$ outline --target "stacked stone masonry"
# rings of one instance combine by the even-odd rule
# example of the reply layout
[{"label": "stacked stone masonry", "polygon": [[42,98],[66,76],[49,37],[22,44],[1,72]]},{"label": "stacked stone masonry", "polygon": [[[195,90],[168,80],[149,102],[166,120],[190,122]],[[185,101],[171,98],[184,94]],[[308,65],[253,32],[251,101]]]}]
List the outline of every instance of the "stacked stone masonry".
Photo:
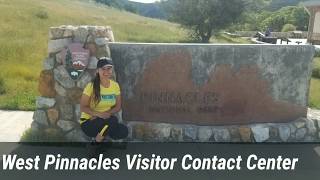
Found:
[{"label": "stacked stone masonry", "polygon": [[[88,141],[88,139],[81,131],[78,121],[80,117],[80,106],[79,102],[83,89],[87,83],[91,81],[94,76],[97,62],[99,57],[110,57],[110,51],[107,43],[114,41],[113,33],[110,27],[100,26],[62,26],[49,28],[48,56],[43,63],[43,69],[40,74],[38,90],[39,90],[41,96],[37,97],[36,102],[36,110],[33,117],[32,130],[47,129],[51,129],[51,128],[60,130],[69,141]],[[87,67],[77,80],[73,80],[69,75],[63,62],[64,57],[62,51],[72,43],[78,43],[83,44],[84,48],[89,50],[90,57]]]},{"label": "stacked stone masonry", "polygon": [[129,136],[128,140],[137,142],[144,141],[151,142],[155,141],[164,142],[170,141],[171,142],[179,142],[183,141],[188,142],[231,142],[235,143],[244,142],[256,142],[260,143],[265,142],[275,143],[282,142],[320,142],[320,118],[314,119],[310,118],[300,118],[290,123],[273,123],[255,124],[245,125],[223,126],[197,126],[189,124],[180,125],[176,124],[141,122],[128,122],[129,130]]}]

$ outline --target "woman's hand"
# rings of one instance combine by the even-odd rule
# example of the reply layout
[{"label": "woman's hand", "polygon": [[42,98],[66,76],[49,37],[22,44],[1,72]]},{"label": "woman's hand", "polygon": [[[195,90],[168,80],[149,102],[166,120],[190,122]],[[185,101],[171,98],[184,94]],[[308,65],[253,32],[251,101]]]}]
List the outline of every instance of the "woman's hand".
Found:
[{"label": "woman's hand", "polygon": [[97,112],[96,111],[95,116],[96,116],[100,118],[106,119],[110,118],[111,114],[112,113],[106,112],[101,112],[103,113]]}]

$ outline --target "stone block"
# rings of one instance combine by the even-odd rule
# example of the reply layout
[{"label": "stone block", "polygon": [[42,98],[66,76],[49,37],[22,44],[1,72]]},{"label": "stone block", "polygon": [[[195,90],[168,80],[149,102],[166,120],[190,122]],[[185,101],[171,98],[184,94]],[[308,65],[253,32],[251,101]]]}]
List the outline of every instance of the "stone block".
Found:
[{"label": "stone block", "polygon": [[43,62],[43,69],[46,70],[52,70],[53,69],[55,65],[55,61],[54,58],[50,57],[46,58]]},{"label": "stone block", "polygon": [[39,109],[46,109],[50,108],[54,106],[56,102],[54,98],[38,97],[40,96],[36,97],[36,107]]},{"label": "stone block", "polygon": [[81,114],[80,104],[76,104],[75,106],[74,104],[75,115],[75,119],[77,122],[80,118]]},{"label": "stone block", "polygon": [[49,38],[52,40],[58,39],[62,38],[64,33],[64,29],[63,29],[59,27],[50,27],[49,32]]},{"label": "stone block", "polygon": [[171,128],[170,136],[170,140],[174,142],[179,142],[183,141],[183,131],[182,127],[175,125]]},{"label": "stone block", "polygon": [[293,137],[292,135],[295,135],[297,129],[295,125],[291,123],[289,124],[288,125],[290,129],[291,135]]},{"label": "stone block", "polygon": [[133,132],[132,123],[127,123],[126,125],[128,129],[128,137],[126,138],[130,141],[133,141]]},{"label": "stone block", "polygon": [[32,132],[36,132],[40,130],[41,128],[41,126],[35,121],[34,120],[31,124],[31,130]]},{"label": "stone block", "polygon": [[238,127],[234,126],[235,127],[227,127],[228,130],[230,134],[231,138],[231,142],[241,142],[241,139]]},{"label": "stone block", "polygon": [[76,28],[72,26],[67,26],[64,31],[63,36],[63,38],[69,37],[73,37],[74,31]]},{"label": "stone block", "polygon": [[71,102],[73,104],[79,104],[80,102],[81,97],[83,92],[83,90],[79,88],[72,88],[67,91],[67,96],[66,96],[69,102]]},{"label": "stone block", "polygon": [[139,123],[135,124],[132,126],[133,130],[132,128],[132,133],[133,139],[143,140],[148,138],[148,134],[149,135],[151,134],[147,132],[148,130],[149,129],[150,129],[148,125],[146,124]]},{"label": "stone block", "polygon": [[263,125],[256,125],[252,127],[251,128],[252,131],[256,142],[263,142],[268,140],[270,136],[269,135],[269,128]]},{"label": "stone block", "polygon": [[58,66],[58,67],[54,69],[54,79],[58,82],[59,82],[60,85],[65,88],[71,88],[75,86],[75,81],[72,80],[64,66]]},{"label": "stone block", "polygon": [[57,122],[57,126],[61,128],[64,132],[67,132],[72,130],[76,128],[79,128],[79,125],[77,123],[70,121],[60,120]]},{"label": "stone block", "polygon": [[115,42],[113,31],[112,32],[111,27],[106,27],[107,31],[107,38],[108,38],[110,42]]},{"label": "stone block", "polygon": [[241,126],[243,127],[239,127],[239,133],[242,141],[245,142],[251,142],[251,129],[248,127]]},{"label": "stone block", "polygon": [[294,140],[301,140],[305,138],[303,137],[305,137],[307,133],[307,129],[305,128],[301,128],[297,130],[296,133],[296,138],[295,136],[296,139]]},{"label": "stone block", "polygon": [[77,87],[82,88],[80,89],[84,89],[87,84],[92,81],[92,78],[89,72],[85,71],[81,76],[79,80],[77,82]]},{"label": "stone block", "polygon": [[96,56],[97,58],[106,57],[110,57],[111,52],[110,51],[109,47],[107,46],[100,46],[102,47],[97,47]]},{"label": "stone block", "polygon": [[186,141],[195,141],[197,138],[197,130],[198,132],[197,126],[187,125],[186,124],[183,128],[183,139]]},{"label": "stone block", "polygon": [[43,126],[47,127],[49,125],[47,120],[47,116],[45,112],[46,111],[40,110],[36,110],[33,115],[33,120],[37,123]]},{"label": "stone block", "polygon": [[90,140],[90,138],[85,135],[81,129],[75,129],[70,132],[66,134],[67,141],[68,140],[72,142],[89,142]]},{"label": "stone block", "polygon": [[55,55],[56,64],[59,66],[59,65],[63,65],[63,62],[65,58],[64,55],[66,54],[62,51],[61,51]]},{"label": "stone block", "polygon": [[204,126],[200,126],[198,129],[198,137],[199,141],[204,142],[205,142],[209,141],[213,133],[212,128],[213,127]]},{"label": "stone block", "polygon": [[55,82],[55,86],[54,87],[57,94],[61,96],[66,96],[67,94],[66,88],[65,90],[61,85],[60,87],[59,83]]},{"label": "stone block", "polygon": [[315,123],[313,120],[309,120],[309,118],[306,122],[306,128],[308,129],[308,133],[313,136],[314,135],[315,135],[317,131]]},{"label": "stone block", "polygon": [[279,135],[278,129],[274,126],[278,126],[276,125],[273,126],[270,126],[269,129],[269,134],[270,138],[274,139],[278,139]]},{"label": "stone block", "polygon": [[160,123],[156,124],[151,125],[153,126],[152,129],[154,129],[154,133],[153,134],[154,138],[152,138],[156,141],[168,141],[168,140],[170,136],[171,129],[171,125],[169,124],[163,123]]},{"label": "stone block", "polygon": [[62,50],[66,47],[71,43],[72,43],[72,39],[70,38],[65,38],[65,39],[49,40],[48,47],[48,54],[55,53],[56,53]]},{"label": "stone block", "polygon": [[96,26],[94,30],[94,33],[96,37],[106,37],[108,38],[110,42],[114,42],[114,36],[110,26]]},{"label": "stone block", "polygon": [[90,69],[97,69],[97,65],[98,59],[96,57],[92,56],[91,56],[89,60],[89,63],[87,68]]},{"label": "stone block", "polygon": [[216,142],[230,142],[231,139],[230,134],[228,130],[224,128],[214,128],[212,129],[214,136],[214,138]]},{"label": "stone block", "polygon": [[300,118],[294,122],[294,124],[298,130],[299,129],[305,127],[306,123],[306,121],[309,121],[305,118]]},{"label": "stone block", "polygon": [[290,127],[287,125],[279,125],[278,128],[280,138],[283,142],[287,142],[290,137],[291,131]]},{"label": "stone block", "polygon": [[88,27],[86,26],[81,26],[77,28],[74,31],[74,37],[73,42],[79,43],[83,43],[85,42],[87,37],[89,38],[88,35],[89,34]]},{"label": "stone block", "polygon": [[40,95],[44,97],[55,97],[56,93],[54,87],[54,80],[52,71],[44,70],[40,73],[38,88]]},{"label": "stone block", "polygon": [[315,120],[315,122],[317,126],[317,127],[320,131],[320,120]]},{"label": "stone block", "polygon": [[97,52],[96,44],[94,43],[89,43],[84,47],[89,50],[89,52],[90,56],[91,56],[95,57]]},{"label": "stone block", "polygon": [[55,126],[57,122],[59,117],[59,113],[57,109],[53,108],[49,109],[48,108],[47,113],[49,121],[52,126]]},{"label": "stone block", "polygon": [[77,28],[73,26],[61,26],[59,27],[51,27],[49,30],[49,38],[52,39],[56,39],[69,38],[73,36],[73,31]]},{"label": "stone block", "polygon": [[72,121],[73,119],[73,111],[74,113],[73,106],[70,104],[59,104],[59,109],[60,119],[67,120],[68,120]]},{"label": "stone block", "polygon": [[95,44],[98,46],[103,46],[108,45],[109,39],[107,38],[96,38],[95,40]]}]

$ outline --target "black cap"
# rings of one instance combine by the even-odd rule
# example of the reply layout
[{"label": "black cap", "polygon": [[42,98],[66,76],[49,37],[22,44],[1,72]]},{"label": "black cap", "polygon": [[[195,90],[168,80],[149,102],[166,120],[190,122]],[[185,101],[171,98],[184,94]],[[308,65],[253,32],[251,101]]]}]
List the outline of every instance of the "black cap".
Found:
[{"label": "black cap", "polygon": [[113,63],[111,59],[107,57],[103,57],[99,58],[99,59],[97,63],[97,68],[101,68],[108,65],[109,66],[113,66]]}]

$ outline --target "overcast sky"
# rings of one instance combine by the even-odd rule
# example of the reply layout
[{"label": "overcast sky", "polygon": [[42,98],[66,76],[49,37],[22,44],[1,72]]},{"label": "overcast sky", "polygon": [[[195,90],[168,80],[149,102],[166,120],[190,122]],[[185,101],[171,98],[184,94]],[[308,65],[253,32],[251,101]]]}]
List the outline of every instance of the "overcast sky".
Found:
[{"label": "overcast sky", "polygon": [[158,0],[128,0],[131,1],[139,2],[148,3],[152,3],[156,1],[160,1]]}]

